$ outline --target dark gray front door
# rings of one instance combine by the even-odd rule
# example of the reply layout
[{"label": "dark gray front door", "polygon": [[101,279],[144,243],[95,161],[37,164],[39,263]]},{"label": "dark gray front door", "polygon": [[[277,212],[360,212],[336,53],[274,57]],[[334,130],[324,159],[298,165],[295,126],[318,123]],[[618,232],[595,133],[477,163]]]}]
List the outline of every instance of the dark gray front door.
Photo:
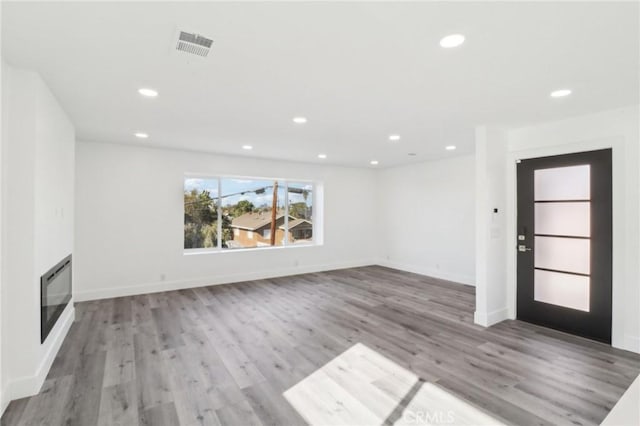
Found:
[{"label": "dark gray front door", "polygon": [[523,160],[517,166],[518,215],[517,246],[517,318],[526,321],[609,343],[611,342],[612,261],[612,170],[611,149]]}]

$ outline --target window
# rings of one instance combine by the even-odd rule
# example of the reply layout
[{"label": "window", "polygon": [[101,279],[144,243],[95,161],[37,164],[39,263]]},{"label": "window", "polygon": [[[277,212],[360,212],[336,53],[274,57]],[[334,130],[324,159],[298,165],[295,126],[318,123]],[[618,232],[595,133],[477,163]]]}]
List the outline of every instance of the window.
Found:
[{"label": "window", "polygon": [[[285,223],[285,207],[286,201],[285,196],[286,182],[274,180],[233,178],[221,178],[221,203],[223,215],[229,218],[230,222],[228,226],[234,230],[232,238],[223,238],[221,247],[226,250],[235,249],[283,245],[282,236]],[[267,236],[265,231],[269,231]]]},{"label": "window", "polygon": [[211,179],[186,178],[184,184],[184,249],[191,249],[214,248],[218,246],[218,199],[218,179]]},{"label": "window", "polygon": [[186,176],[184,182],[184,250],[198,249],[226,250],[308,244],[314,244],[314,227],[313,206],[314,184],[306,182],[290,182],[279,180],[244,178],[203,178]]},{"label": "window", "polygon": [[289,212],[288,241],[295,244],[313,243],[313,185],[306,183],[292,183],[288,183],[288,208]]}]

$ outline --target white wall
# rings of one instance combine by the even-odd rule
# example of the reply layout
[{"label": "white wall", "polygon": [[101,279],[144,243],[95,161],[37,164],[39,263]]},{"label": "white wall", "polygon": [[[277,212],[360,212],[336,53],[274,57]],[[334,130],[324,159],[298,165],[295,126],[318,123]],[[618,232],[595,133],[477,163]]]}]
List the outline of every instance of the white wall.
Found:
[{"label": "white wall", "polygon": [[465,156],[436,161],[432,161],[406,166],[380,170],[377,177],[378,210],[381,218],[376,227],[378,238],[382,242],[379,263],[383,265],[471,285],[475,285],[475,276],[474,169],[474,156]]},{"label": "white wall", "polygon": [[[5,75],[4,71],[5,67],[4,61],[0,57],[0,237],[3,231],[2,220],[2,211],[3,207],[2,196],[3,193],[2,188],[2,160],[4,148],[4,144],[7,134],[5,123],[6,123],[6,110],[4,107],[4,97],[2,97],[2,91],[5,84]],[[4,412],[9,402],[5,400],[5,381],[3,372],[4,368],[3,363],[2,350],[0,347],[0,418]],[[3,333],[2,332],[3,323],[2,318],[3,289],[2,272],[3,268],[2,257],[2,245],[0,242],[0,345],[1,347]],[[0,7],[0,22],[2,22],[2,7]],[[0,46],[2,45],[1,34],[0,30]]]},{"label": "white wall", "polygon": [[[506,158],[502,186],[494,184],[494,190],[503,191],[506,202],[506,219],[500,232],[506,235],[503,254],[506,264],[500,259],[486,259],[486,267],[505,271],[505,281],[485,281],[478,290],[476,295],[486,294],[488,298],[505,301],[499,308],[501,312],[485,325],[489,325],[508,317],[513,319],[516,315],[516,255],[515,251],[516,233],[516,160],[608,148],[613,149],[613,303],[612,346],[640,352],[640,287],[638,265],[640,257],[640,228],[638,219],[640,210],[639,177],[639,111],[637,106],[593,114],[511,130],[507,134],[507,145],[502,142],[502,157]],[[480,151],[486,148],[479,142],[476,149],[478,158],[483,155]],[[481,191],[491,191],[490,186],[485,186]]]},{"label": "white wall", "polygon": [[[261,278],[375,263],[379,236],[376,215],[374,171],[368,170],[284,162],[104,143],[79,142],[77,146],[75,300],[83,300]],[[313,180],[324,183],[324,242],[323,246],[282,248],[264,250],[185,255],[183,249],[183,178],[185,173],[199,173],[213,175],[233,175]]]},{"label": "white wall", "polygon": [[40,276],[73,251],[74,129],[66,115],[37,73],[14,69],[4,63],[2,101],[5,114],[2,165],[2,275],[3,291],[2,322],[3,326],[2,345],[3,377],[6,386],[4,394],[5,401],[37,393],[73,318],[73,304],[69,305],[45,342],[40,344]]},{"label": "white wall", "polygon": [[[4,72],[5,66],[4,61],[0,59],[0,237],[3,233],[2,213],[3,207],[2,192],[3,181],[2,177],[3,171],[2,161],[5,143],[7,139],[6,113],[7,111],[4,104],[5,97],[1,95],[6,82],[5,77],[6,73]],[[6,387],[4,371],[4,360],[2,353],[3,322],[3,311],[2,307],[3,301],[3,286],[2,274],[3,268],[2,249],[2,245],[0,242],[0,415],[1,417],[9,402],[5,397],[5,389]],[[2,9],[0,6],[0,16]],[[0,20],[1,23],[1,15]]]}]

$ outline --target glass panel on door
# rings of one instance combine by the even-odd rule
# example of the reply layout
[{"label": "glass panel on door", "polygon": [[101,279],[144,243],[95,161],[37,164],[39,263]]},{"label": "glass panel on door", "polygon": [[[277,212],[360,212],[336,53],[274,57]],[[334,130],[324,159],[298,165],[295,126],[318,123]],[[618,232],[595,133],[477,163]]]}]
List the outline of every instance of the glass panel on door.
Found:
[{"label": "glass panel on door", "polygon": [[589,297],[591,245],[591,220],[590,165],[581,165],[534,170],[534,240],[535,244],[534,267],[534,300],[573,309],[589,311]]},{"label": "glass panel on door", "polygon": [[590,237],[591,218],[590,217],[590,202],[550,202],[540,203],[535,203],[535,229],[537,234],[542,235],[562,235],[569,236]]},{"label": "glass panel on door", "polygon": [[584,311],[589,313],[589,289],[590,281],[589,277],[548,271],[536,269],[534,273],[535,285],[534,300],[542,302]]},{"label": "glass panel on door", "polygon": [[590,198],[590,164],[583,165],[552,168],[536,170],[534,177],[534,201],[581,200],[585,200]]},{"label": "glass panel on door", "polygon": [[534,265],[536,269],[542,269],[589,275],[590,271],[590,239],[575,238],[536,236],[535,241]]}]

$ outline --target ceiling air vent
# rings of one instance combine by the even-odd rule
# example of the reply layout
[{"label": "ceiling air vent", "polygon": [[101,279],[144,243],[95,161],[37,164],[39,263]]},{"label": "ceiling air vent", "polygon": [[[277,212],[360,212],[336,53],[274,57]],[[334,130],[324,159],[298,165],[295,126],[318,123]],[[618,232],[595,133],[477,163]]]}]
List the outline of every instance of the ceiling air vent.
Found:
[{"label": "ceiling air vent", "polygon": [[205,57],[208,55],[213,42],[213,40],[194,33],[188,33],[180,30],[176,47],[176,50]]}]

